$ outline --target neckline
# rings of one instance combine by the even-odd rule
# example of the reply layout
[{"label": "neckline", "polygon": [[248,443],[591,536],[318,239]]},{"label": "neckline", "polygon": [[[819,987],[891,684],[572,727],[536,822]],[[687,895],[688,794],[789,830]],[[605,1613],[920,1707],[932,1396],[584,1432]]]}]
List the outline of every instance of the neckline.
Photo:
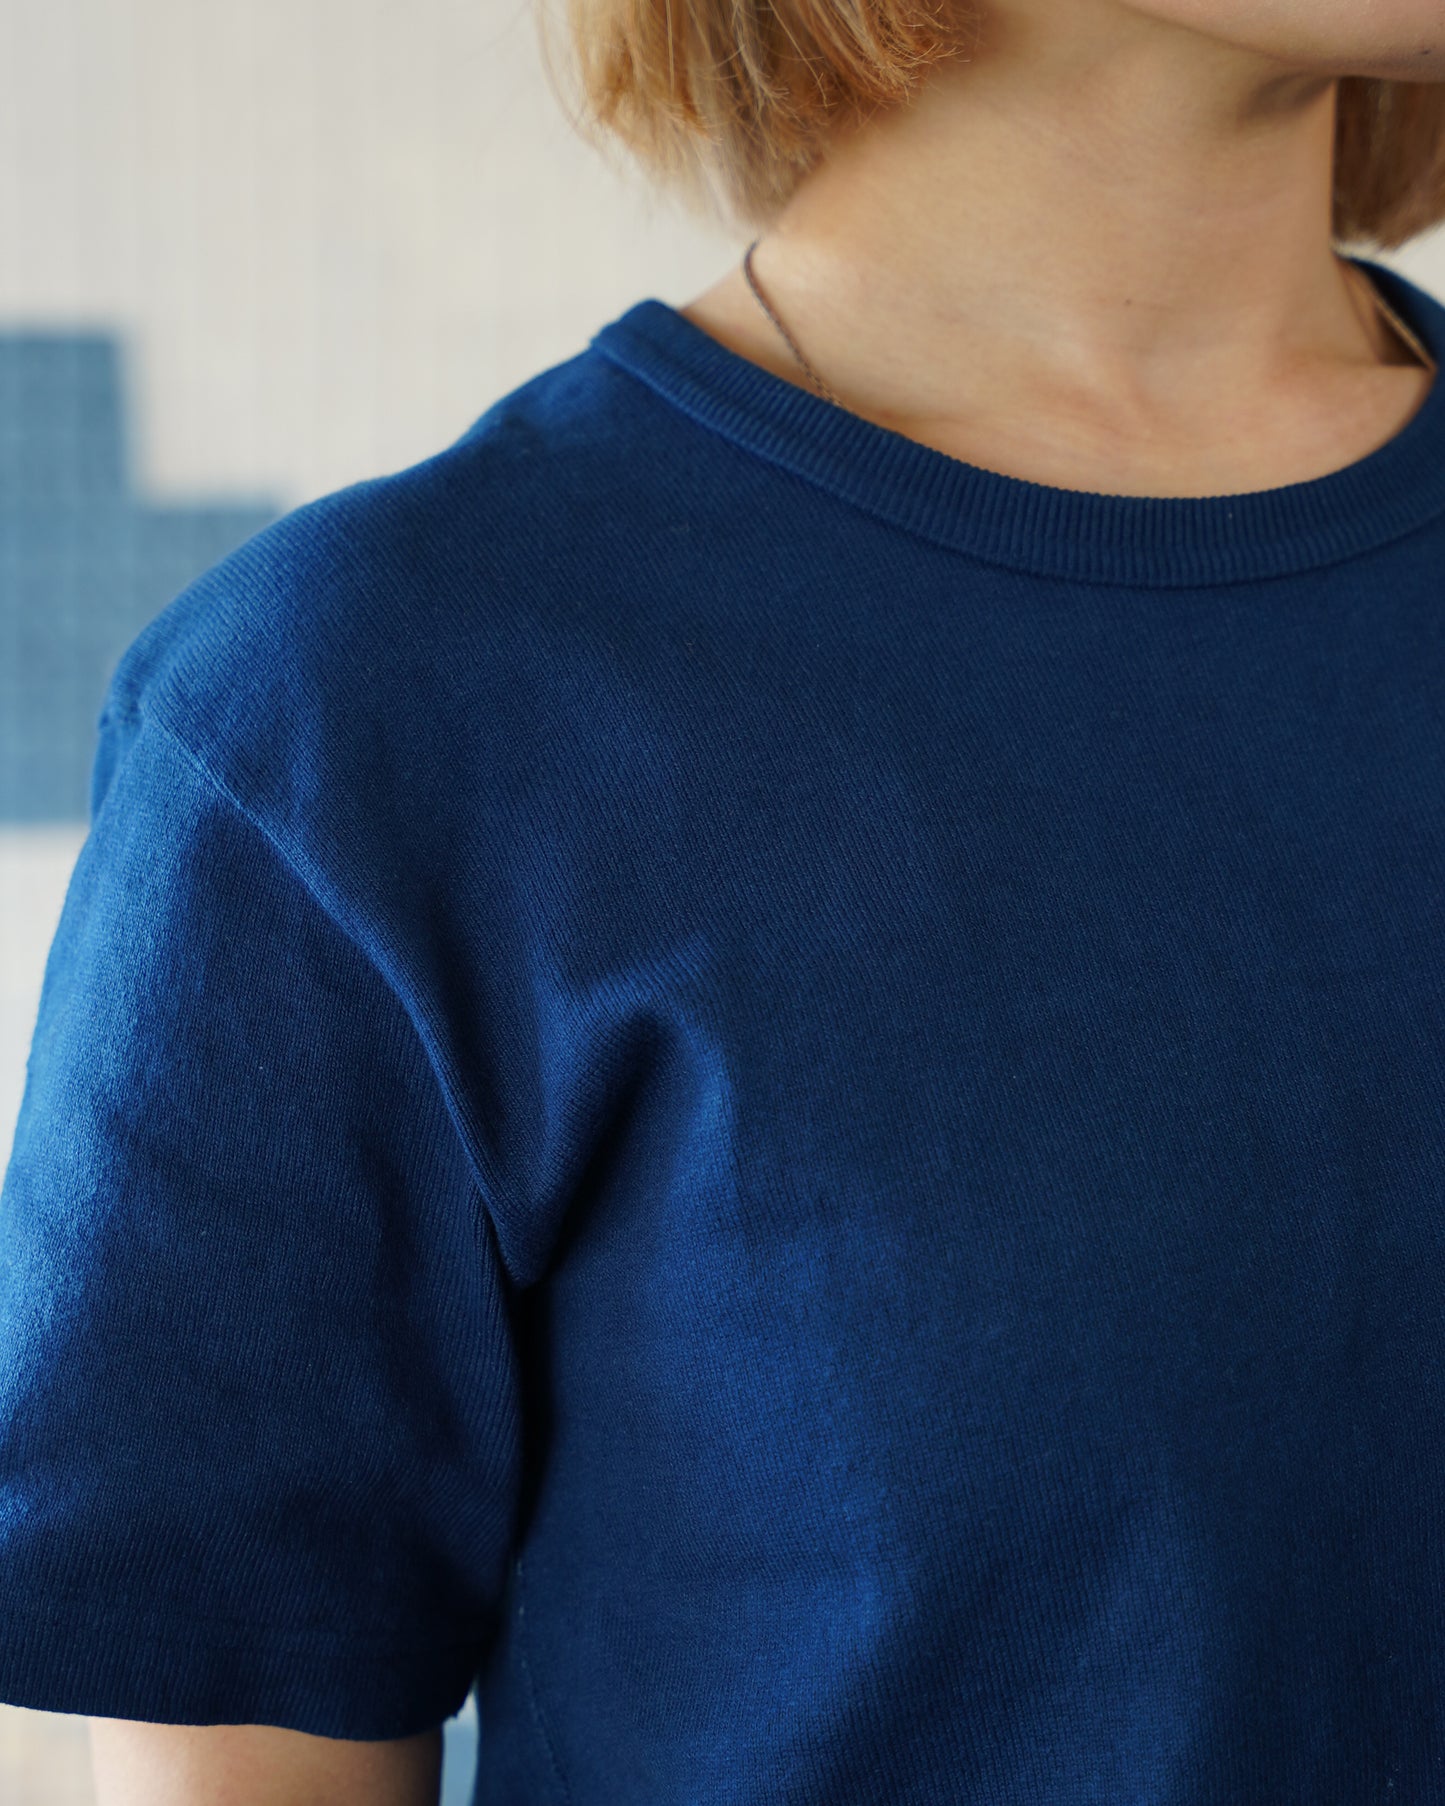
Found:
[{"label": "neckline", "polygon": [[1437,368],[1422,400],[1403,428],[1365,457],[1316,479],[1228,496],[1147,497],[1060,488],[987,470],[850,412],[762,367],[716,340],[670,304],[653,295],[639,300],[594,333],[589,344],[698,423],[834,495],[904,530],[987,562],[1035,574],[1099,583],[1183,587],[1259,580],[1336,563],[1391,542],[1445,512],[1445,304],[1400,273],[1361,255],[1348,256],[1425,345]]}]

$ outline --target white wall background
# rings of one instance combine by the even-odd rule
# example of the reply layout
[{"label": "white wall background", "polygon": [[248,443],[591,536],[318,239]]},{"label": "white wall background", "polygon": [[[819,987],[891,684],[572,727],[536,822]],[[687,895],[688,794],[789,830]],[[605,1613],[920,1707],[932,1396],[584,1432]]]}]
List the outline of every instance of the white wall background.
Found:
[{"label": "white wall background", "polygon": [[0,31],[0,319],[124,328],[141,416],[140,471],[159,494],[290,491],[298,500],[434,452],[515,383],[581,348],[596,326],[647,291],[682,300],[718,276],[732,259],[732,242],[644,184],[613,171],[572,132],[542,75],[531,0],[247,0],[243,6],[197,6],[189,0],[4,0]]}]

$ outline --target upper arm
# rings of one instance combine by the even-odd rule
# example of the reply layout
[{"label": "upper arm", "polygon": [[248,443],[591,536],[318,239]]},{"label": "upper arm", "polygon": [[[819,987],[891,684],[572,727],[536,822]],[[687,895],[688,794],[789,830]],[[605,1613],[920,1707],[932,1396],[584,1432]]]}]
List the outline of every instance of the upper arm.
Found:
[{"label": "upper arm", "polygon": [[0,1700],[23,1707],[180,1730],[130,1732],[137,1749],[268,1747],[322,1751],[285,1731],[326,1739],[336,1760],[393,1766],[398,1754],[335,1745],[411,1738],[460,1710],[505,1619],[511,1548],[520,1508],[522,1397],[507,1272],[472,1160],[433,1055],[432,1025],[390,936],[404,909],[378,898],[365,861],[327,857],[253,812],[164,723],[143,714],[123,733],[49,953],[13,1149],[0,1186]]},{"label": "upper arm", "polygon": [[96,1806],[249,1806],[436,1806],[439,1797],[443,1743],[441,1727],[396,1740],[356,1741],[313,1735],[270,1725],[171,1725],[94,1717],[89,1720]]}]

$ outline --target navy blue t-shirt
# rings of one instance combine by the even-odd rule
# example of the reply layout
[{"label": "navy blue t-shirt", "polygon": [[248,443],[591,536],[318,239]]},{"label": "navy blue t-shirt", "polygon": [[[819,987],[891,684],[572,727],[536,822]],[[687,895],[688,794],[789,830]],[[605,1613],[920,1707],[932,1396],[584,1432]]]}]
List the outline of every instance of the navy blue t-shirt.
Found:
[{"label": "navy blue t-shirt", "polygon": [[[1315,480],[1233,496],[1149,499],[1049,487],[975,467],[830,404],[726,348],[666,302],[648,297],[500,400],[436,456],[298,506],[191,583],[126,649],[103,700],[89,825],[50,953],[0,1216],[0,1700],[54,1711],[178,1723],[263,1723],[346,1739],[396,1738],[440,1724],[478,1687],[481,1801],[490,1806],[1046,1806],[1445,1801],[1445,387],[1370,455]],[[1359,261],[1440,361],[1445,305],[1395,271]]]}]

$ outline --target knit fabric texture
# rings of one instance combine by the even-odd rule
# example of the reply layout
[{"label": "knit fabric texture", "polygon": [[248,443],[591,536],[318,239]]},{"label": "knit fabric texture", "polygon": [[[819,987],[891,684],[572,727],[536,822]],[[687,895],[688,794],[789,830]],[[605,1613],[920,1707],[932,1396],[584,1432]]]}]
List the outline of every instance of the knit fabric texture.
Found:
[{"label": "knit fabric texture", "polygon": [[[1310,481],[1236,495],[1161,499],[1052,488],[971,465],[829,403],[725,347],[667,302],[644,298],[500,400],[435,456],[300,505],[204,572],[137,634],[100,697],[90,817],[49,956],[0,1209],[0,1701],[52,1711],[176,1723],[264,1723],[347,1740],[400,1738],[480,1705],[479,1806],[1220,1806],[1445,1801],[1445,387],[1369,455]],[[1391,268],[1356,260],[1443,363],[1445,305]]]}]

